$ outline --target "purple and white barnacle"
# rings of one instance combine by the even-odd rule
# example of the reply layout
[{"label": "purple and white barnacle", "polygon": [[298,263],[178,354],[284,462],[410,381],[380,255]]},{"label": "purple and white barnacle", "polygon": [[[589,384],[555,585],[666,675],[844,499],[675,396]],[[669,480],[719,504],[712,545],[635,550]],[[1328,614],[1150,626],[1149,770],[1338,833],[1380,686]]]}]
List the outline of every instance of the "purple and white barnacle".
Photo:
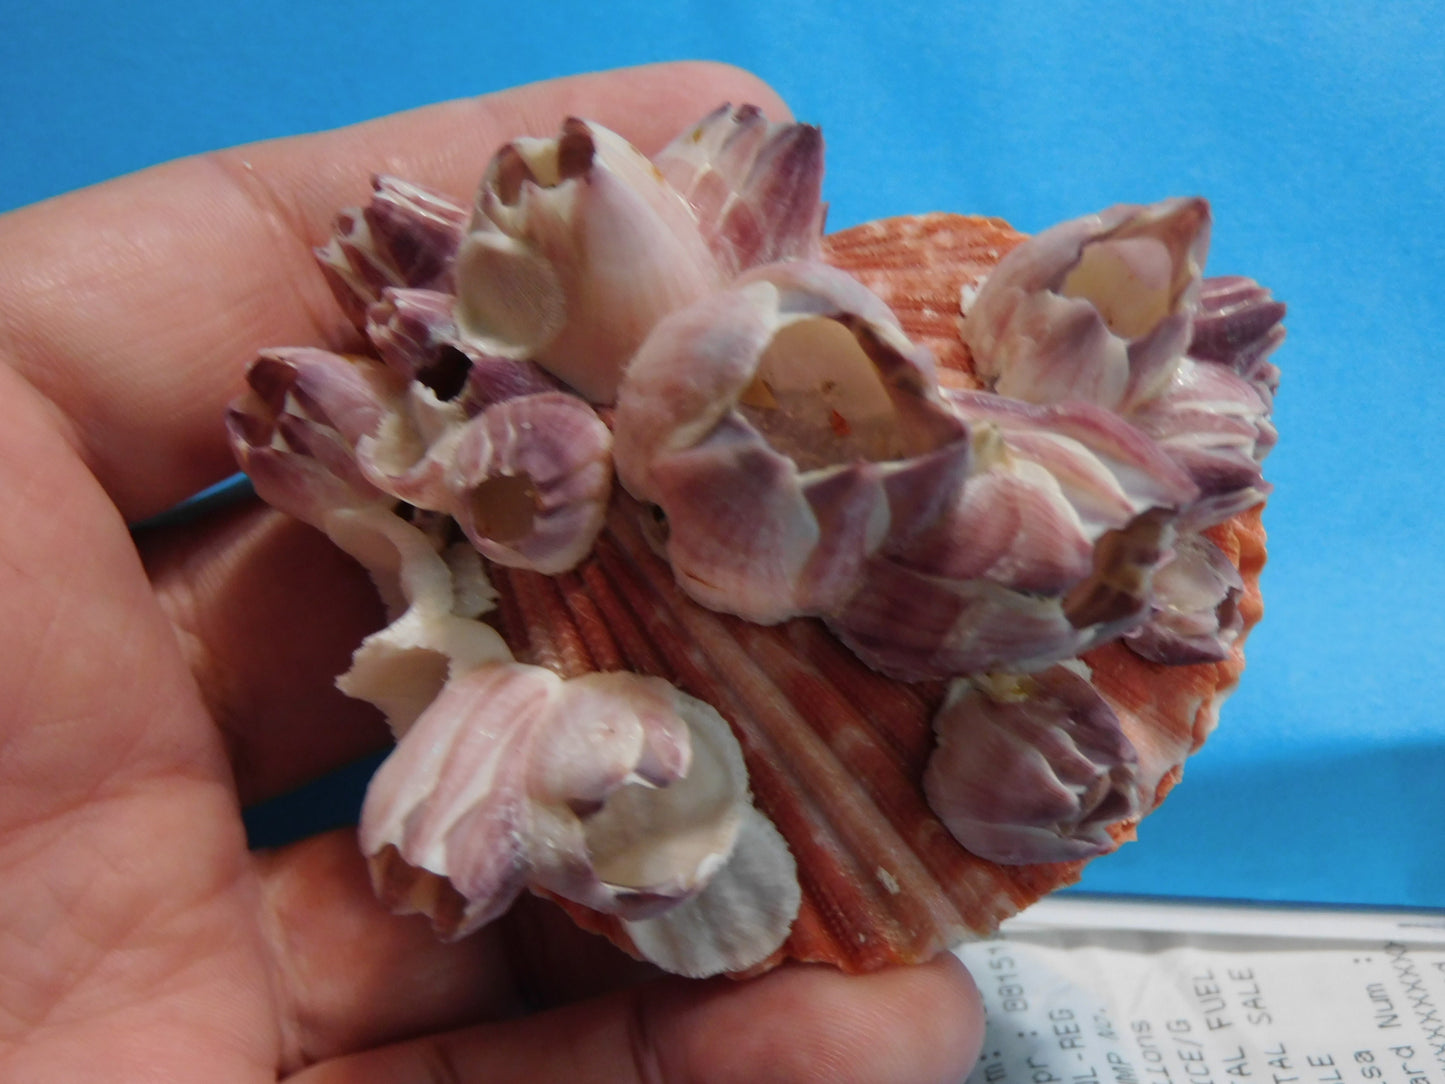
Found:
[{"label": "purple and white barnacle", "polygon": [[1131,423],[1151,439],[1183,469],[1200,489],[1200,497],[1188,513],[1189,525],[1203,527],[1222,521],[1265,500],[1272,488],[1263,478],[1262,462],[1278,438],[1269,414],[1268,401],[1261,389],[1225,366],[1185,357],[1165,388],[1127,417]]},{"label": "purple and white barnacle", "polygon": [[1274,299],[1269,290],[1248,277],[1235,275],[1210,278],[1203,280],[1188,353],[1192,358],[1226,366],[1255,386],[1269,409],[1279,382],[1279,371],[1267,358],[1284,340],[1285,305]]},{"label": "purple and white barnacle", "polygon": [[970,460],[967,428],[944,404],[934,383],[931,357],[908,342],[888,308],[850,277],[823,264],[796,262],[759,268],[660,324],[631,363],[620,391],[614,423],[618,477],[634,496],[657,505],[667,519],[666,552],[681,585],[700,603],[763,623],[832,611],[853,592],[861,565],[889,538],[913,532],[941,511]]},{"label": "purple and white barnacle", "polygon": [[1147,622],[1127,634],[1124,641],[1138,654],[1153,661],[1175,665],[1225,660],[1243,632],[1244,621],[1239,606],[1245,583],[1239,571],[1211,540],[1192,530],[1175,539],[1169,561],[1153,578],[1152,611]]},{"label": "purple and white barnacle", "polygon": [[334,508],[401,503],[452,517],[484,556],[501,563],[553,574],[571,568],[587,554],[602,524],[611,486],[611,433],[585,401],[553,390],[501,399],[468,416],[460,403],[441,403],[426,385],[403,380],[394,369],[365,358],[351,358],[316,349],[268,352],[251,370],[252,397],[233,409],[230,424],[236,450],[266,500],[319,527]]},{"label": "purple and white barnacle", "polygon": [[458,429],[444,481],[450,497],[446,508],[481,554],[500,564],[553,574],[574,568],[590,551],[605,516],[611,485],[611,433],[587,403],[559,391],[510,398],[487,407]]},{"label": "purple and white barnacle", "polygon": [[1000,395],[1043,404],[1082,400],[1107,407],[1150,437],[1183,467],[1200,489],[1199,501],[1186,517],[1190,526],[1208,526],[1261,502],[1269,492],[1259,465],[1277,438],[1269,417],[1279,372],[1266,359],[1282,340],[1284,307],[1252,280],[1237,275],[1202,279],[1209,234],[1209,205],[1197,199],[1168,201],[1145,208],[1122,206],[1055,227],[1020,245],[1003,260],[966,307],[963,331],[978,371]]},{"label": "purple and white barnacle", "polygon": [[[683,974],[749,967],[778,948],[798,903],[792,856],[770,825],[759,825],[748,794],[746,770],[735,737],[715,710],[658,679],[627,673],[593,673],[566,681],[542,667],[497,661],[450,680],[402,738],[369,787],[359,833],[382,899],[398,910],[422,910],[450,938],[468,933],[503,913],[524,888],[540,889],[622,918],[651,956]],[[687,903],[706,892],[740,895],[731,905],[749,917],[745,924],[698,939],[668,936],[675,923],[690,926]],[[745,880],[726,875],[730,862],[748,869]]]},{"label": "purple and white barnacle", "polygon": [[593,402],[611,402],[625,365],[660,318],[716,289],[722,278],[689,206],[648,159],[618,135],[599,125],[571,118],[555,139],[518,139],[500,150],[487,170],[456,264],[456,317],[464,340],[489,353],[535,361]]},{"label": "purple and white barnacle", "polygon": [[747,269],[789,259],[819,259],[826,207],[820,199],[823,174],[823,140],[820,130],[812,125],[770,122],[757,107],[724,105],[676,138],[653,159],[668,182],[690,202],[702,234],[727,278]]},{"label": "purple and white barnacle", "polygon": [[342,308],[359,327],[364,325],[368,307],[381,299],[385,289],[397,287],[423,288],[451,292],[453,282],[454,260],[466,220],[466,210],[442,194],[400,178],[377,174],[372,180],[373,196],[365,206],[341,211],[336,220],[333,235],[327,244],[315,250],[317,260]]},{"label": "purple and white barnacle", "polygon": [[267,351],[251,365],[247,375],[248,393],[231,404],[226,421],[233,454],[264,500],[300,520],[322,529],[327,516],[337,510],[390,505],[392,499],[369,482],[355,457],[355,435],[377,429],[405,386],[381,365],[368,359],[352,359],[315,349],[298,348]]},{"label": "purple and white barnacle", "polygon": [[978,392],[948,391],[945,398],[971,427],[973,457],[940,513],[913,535],[888,541],[864,567],[853,595],[828,618],[830,627],[864,659],[884,672],[910,681],[1001,669],[1037,668],[1072,657],[1143,622],[1150,612],[1152,574],[1167,560],[1176,518],[1198,494],[1190,479],[1150,441],[1114,415],[1085,402],[1046,408]]},{"label": "purple and white barnacle", "polygon": [[1203,199],[1173,199],[1146,208],[1125,204],[1050,228],[1017,248],[1001,261],[966,308],[962,333],[978,372],[998,394],[1037,403],[1083,400],[1122,412],[1154,395],[1167,381],[1190,342],[1209,237],[1210,209]]},{"label": "purple and white barnacle", "polygon": [[1136,770],[1137,757],[1113,710],[1080,672],[1062,664],[1031,675],[982,675],[958,681],[934,721],[939,743],[923,778],[930,805],[957,840],[975,854],[1005,864],[1069,861],[1104,854],[1118,847],[1112,830],[1138,816],[1144,807]]}]

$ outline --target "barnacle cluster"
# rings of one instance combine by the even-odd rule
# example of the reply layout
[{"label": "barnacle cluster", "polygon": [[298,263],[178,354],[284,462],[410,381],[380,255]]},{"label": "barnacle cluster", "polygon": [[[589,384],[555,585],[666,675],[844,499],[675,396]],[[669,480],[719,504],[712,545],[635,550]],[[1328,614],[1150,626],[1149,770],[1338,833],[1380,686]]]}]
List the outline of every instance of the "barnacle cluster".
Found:
[{"label": "barnacle cluster", "polygon": [[258,358],[227,421],[237,456],[267,502],[319,528],[371,570],[393,619],[360,647],[340,686],[385,710],[400,742],[369,790],[361,832],[382,896],[458,935],[491,920],[527,887],[618,916],[644,956],[688,975],[748,969],[777,949],[799,904],[793,855],[752,801],[739,742],[715,708],[657,679],[623,671],[569,678],[519,660],[486,618],[495,601],[484,562],[554,576],[583,564],[620,500],[651,511],[645,526],[683,591],[702,606],[761,624],[816,618],[872,669],[903,681],[950,679],[955,685],[935,720],[939,746],[922,782],[933,810],[967,849],[1001,863],[1087,858],[1116,846],[1111,828],[1142,812],[1134,751],[1078,656],[1111,640],[1163,665],[1224,658],[1238,633],[1239,574],[1204,532],[1267,496],[1259,465],[1276,438],[1270,420],[1283,307],[1247,278],[1204,279],[1210,210],[1199,198],[1114,208],[1053,228],[1015,248],[960,305],[961,331],[983,391],[941,381],[931,352],[911,341],[886,303],[823,257],[822,138],[815,127],[770,123],[753,107],[721,107],[651,159],[600,125],[569,118],[555,139],[517,139],[495,154],[471,209],[401,179],[378,178],[367,206],[343,213],[318,260],[367,345],[364,355],[280,348]]}]

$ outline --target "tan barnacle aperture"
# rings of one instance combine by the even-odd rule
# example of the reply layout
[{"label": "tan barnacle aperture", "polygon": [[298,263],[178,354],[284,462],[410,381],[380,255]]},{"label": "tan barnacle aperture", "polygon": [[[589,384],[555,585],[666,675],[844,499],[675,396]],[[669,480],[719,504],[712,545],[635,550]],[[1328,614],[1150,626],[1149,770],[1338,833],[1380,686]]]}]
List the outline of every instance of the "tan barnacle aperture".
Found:
[{"label": "tan barnacle aperture", "polygon": [[[798,891],[792,857],[776,832],[751,808],[742,756],[728,726],[713,709],[660,680],[627,673],[594,673],[566,680],[541,667],[502,661],[478,667],[447,683],[379,770],[367,794],[360,832],[384,901],[400,910],[424,910],[443,935],[461,936],[501,915],[524,888],[541,890],[621,918],[644,955],[675,972],[698,975],[750,967],[778,948],[798,906]],[[698,923],[699,910],[715,921]]]},{"label": "tan barnacle aperture", "polygon": [[594,402],[611,402],[624,366],[660,317],[703,296],[719,284],[719,271],[688,204],[647,158],[616,134],[596,124],[571,118],[555,139],[517,139],[500,150],[487,170],[456,265],[456,316],[462,339],[489,353],[533,360]]},{"label": "tan barnacle aperture", "polygon": [[887,307],[850,277],[824,265],[799,261],[760,268],[661,323],[632,361],[620,390],[614,424],[616,464],[620,480],[634,496],[657,505],[666,518],[666,551],[678,582],[705,606],[764,623],[832,611],[853,593],[861,567],[886,538],[916,529],[939,512],[967,466],[970,453],[966,427],[945,407],[934,386],[931,357],[909,344]]},{"label": "tan barnacle aperture", "polygon": [[444,481],[449,498],[446,507],[481,554],[501,564],[552,574],[572,568],[586,556],[603,522],[611,486],[611,433],[588,405],[573,396],[553,391],[511,398],[489,406],[459,430]]}]

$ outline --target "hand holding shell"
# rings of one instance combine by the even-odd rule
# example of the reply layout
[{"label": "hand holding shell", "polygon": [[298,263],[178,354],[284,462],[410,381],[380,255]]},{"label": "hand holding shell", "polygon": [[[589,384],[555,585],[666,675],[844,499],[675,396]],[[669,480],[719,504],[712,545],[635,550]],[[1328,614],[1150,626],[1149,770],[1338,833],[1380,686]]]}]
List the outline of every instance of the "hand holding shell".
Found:
[{"label": "hand holding shell", "polygon": [[341,687],[386,711],[399,745],[371,784],[360,831],[382,898],[456,936],[497,916],[523,888],[557,897],[577,918],[667,969],[690,975],[754,971],[789,955],[858,970],[929,957],[1075,877],[1082,860],[1116,847],[1177,777],[1242,668],[1242,639],[1259,615],[1261,461],[1276,439],[1270,420],[1283,306],[1246,278],[1204,279],[1210,211],[1202,199],[1112,208],[1025,240],[998,222],[944,214],[878,222],[825,238],[820,133],[724,105],[650,161],[601,126],[571,118],[554,140],[518,139],[496,153],[471,210],[403,181],[380,177],[368,207],[343,213],[319,262],[368,345],[365,356],[278,349],[257,360],[228,421],[236,454],[264,499],[321,529],[371,571],[394,620],[360,646]]}]

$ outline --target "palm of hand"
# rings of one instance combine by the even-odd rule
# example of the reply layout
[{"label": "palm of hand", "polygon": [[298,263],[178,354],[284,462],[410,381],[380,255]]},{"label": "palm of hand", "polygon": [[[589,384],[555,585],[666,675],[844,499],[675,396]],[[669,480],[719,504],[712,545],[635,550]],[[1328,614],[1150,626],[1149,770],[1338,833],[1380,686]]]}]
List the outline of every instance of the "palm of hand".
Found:
[{"label": "palm of hand", "polygon": [[[496,141],[583,112],[654,145],[722,99],[771,98],[741,73],[696,67],[588,77],[441,107],[331,134],[180,162],[7,216],[0,229],[0,489],[9,503],[0,525],[0,688],[7,692],[0,741],[0,1079],[17,1080],[301,1080],[531,1079],[953,1079],[978,1049],[980,1012],[969,984],[949,963],[853,981],[821,969],[784,969],[756,983],[634,985],[639,971],[597,942],[559,941],[526,912],[457,946],[437,945],[423,922],[389,917],[374,902],[353,839],[339,832],[266,855],[249,854],[238,810],[385,742],[383,727],[329,685],[378,613],[361,573],[310,531],[256,507],[134,539],[126,527],[231,471],[219,419],[256,349],[279,343],[337,343],[341,331],[308,254],[335,209],[361,192],[366,170],[378,166],[464,192]],[[513,1016],[528,1002],[568,1000],[625,982],[628,989],[523,1019],[461,1026]]]}]

